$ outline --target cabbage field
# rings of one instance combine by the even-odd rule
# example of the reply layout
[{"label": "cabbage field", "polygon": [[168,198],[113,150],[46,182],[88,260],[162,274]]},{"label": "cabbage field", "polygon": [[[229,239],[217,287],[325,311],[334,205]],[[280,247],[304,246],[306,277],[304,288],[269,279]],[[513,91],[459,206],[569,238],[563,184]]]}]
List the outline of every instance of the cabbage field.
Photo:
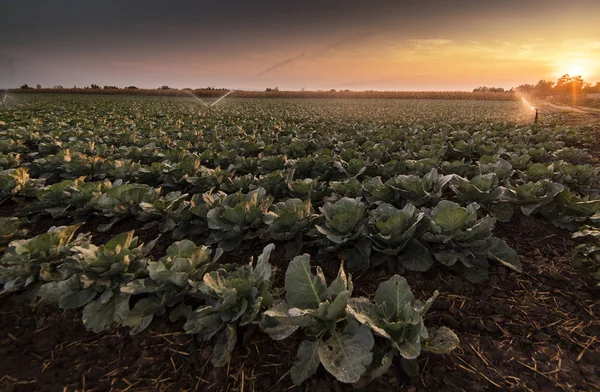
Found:
[{"label": "cabbage field", "polygon": [[519,101],[477,101],[342,99],[227,99],[208,109],[191,98],[22,94],[8,99],[0,114],[0,386],[11,391],[69,390],[310,391],[348,390],[595,390],[600,384],[600,290],[600,195],[598,123],[570,125],[560,113],[544,113],[539,124],[533,124],[533,110]]}]

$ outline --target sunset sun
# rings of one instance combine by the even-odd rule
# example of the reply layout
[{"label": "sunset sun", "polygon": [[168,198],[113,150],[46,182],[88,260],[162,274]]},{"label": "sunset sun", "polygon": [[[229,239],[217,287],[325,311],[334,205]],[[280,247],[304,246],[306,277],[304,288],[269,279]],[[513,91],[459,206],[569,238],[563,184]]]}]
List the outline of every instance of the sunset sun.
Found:
[{"label": "sunset sun", "polygon": [[580,76],[585,79],[591,76],[592,70],[589,62],[584,60],[578,60],[576,61],[565,62],[557,67],[557,75],[560,76],[567,74],[571,76]]}]

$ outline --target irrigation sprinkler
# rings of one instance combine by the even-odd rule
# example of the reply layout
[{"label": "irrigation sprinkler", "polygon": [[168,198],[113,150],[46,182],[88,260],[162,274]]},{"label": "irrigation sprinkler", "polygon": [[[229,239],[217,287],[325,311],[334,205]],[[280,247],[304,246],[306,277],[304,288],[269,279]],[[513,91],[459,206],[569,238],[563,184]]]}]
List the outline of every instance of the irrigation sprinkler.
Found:
[{"label": "irrigation sprinkler", "polygon": [[214,106],[229,95],[235,91],[236,90],[230,90],[226,93],[213,102],[209,104],[204,101],[191,92],[188,92],[186,89],[185,91],[192,96],[195,100],[199,102],[210,111],[208,112],[212,114],[211,109]]},{"label": "irrigation sprinkler", "polygon": [[539,117],[538,108],[535,107],[531,104],[523,97],[521,99],[524,104],[530,109],[535,111],[534,124],[537,124],[538,122]]}]

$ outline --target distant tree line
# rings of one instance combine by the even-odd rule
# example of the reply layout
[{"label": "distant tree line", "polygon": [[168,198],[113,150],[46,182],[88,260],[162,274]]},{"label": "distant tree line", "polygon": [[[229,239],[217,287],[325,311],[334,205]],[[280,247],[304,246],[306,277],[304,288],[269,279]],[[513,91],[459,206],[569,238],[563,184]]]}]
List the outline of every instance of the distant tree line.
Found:
[{"label": "distant tree line", "polygon": [[514,88],[517,92],[522,93],[534,98],[543,99],[554,96],[557,97],[566,96],[571,97],[576,96],[584,96],[587,94],[596,93],[600,93],[600,82],[598,82],[594,85],[591,83],[586,81],[580,76],[572,76],[565,74],[556,81],[546,80],[541,80],[535,84],[524,84]]},{"label": "distant tree line", "polygon": [[[508,91],[503,88],[499,87],[493,87],[481,86],[474,89],[473,88],[473,92],[484,92],[503,93]],[[509,90],[512,91],[512,90],[513,89]]]},{"label": "distant tree line", "polygon": [[[82,87],[83,90],[118,90],[122,88],[114,85],[104,85],[102,88],[100,85],[91,83],[89,86]],[[223,87],[219,88],[214,86],[207,86],[207,87],[192,89],[194,88],[184,88],[181,90],[194,91],[213,91],[218,92],[225,91],[229,91],[229,89]],[[163,85],[155,89],[158,90],[178,90],[167,85]],[[20,90],[28,90],[34,88],[26,84],[20,86]],[[124,89],[135,90],[140,89],[134,85],[130,85],[123,88]],[[65,89],[62,85],[56,85],[50,88],[54,90]],[[268,88],[267,91],[278,91],[277,87],[273,88]],[[42,89],[42,85],[37,84],[37,89]],[[72,90],[76,90],[79,88],[77,86],[73,86]],[[149,89],[143,89],[146,90],[151,90]]]}]

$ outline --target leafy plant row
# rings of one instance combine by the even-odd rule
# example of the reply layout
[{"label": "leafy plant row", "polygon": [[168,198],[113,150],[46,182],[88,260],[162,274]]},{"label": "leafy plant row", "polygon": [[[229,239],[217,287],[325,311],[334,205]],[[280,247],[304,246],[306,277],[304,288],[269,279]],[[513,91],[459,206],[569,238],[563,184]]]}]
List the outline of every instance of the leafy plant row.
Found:
[{"label": "leafy plant row", "polygon": [[[434,261],[462,270],[470,281],[481,281],[487,277],[489,258],[520,272],[519,258],[503,241],[492,236],[495,219],[484,214],[479,218],[479,204],[471,203],[464,207],[443,199],[431,210],[424,208],[420,210],[408,202],[401,210],[375,197],[385,198],[393,189],[373,189],[371,209],[359,198],[334,198],[319,208],[320,214],[315,214],[311,201],[294,198],[273,204],[273,199],[263,187],[247,193],[227,194],[220,192],[189,196],[175,191],[161,197],[158,190],[144,185],[132,184],[113,185],[108,182],[90,183],[76,180],[60,182],[39,193],[40,204],[31,206],[30,211],[51,213],[53,218],[69,217],[84,221],[94,212],[113,219],[97,228],[104,232],[121,220],[132,216],[149,225],[159,225],[162,232],[171,232],[175,239],[203,237],[208,244],[217,243],[227,252],[248,246],[267,237],[277,241],[288,241],[287,249],[289,256],[299,254],[304,246],[317,246],[322,253],[337,253],[352,270],[365,270],[369,267],[372,249],[376,252],[373,256],[376,263],[385,263],[391,270],[401,273],[405,270],[426,271],[434,265]],[[438,183],[450,180],[437,178]]]},{"label": "leafy plant row", "polygon": [[297,256],[290,263],[285,274],[285,298],[278,299],[272,287],[273,266],[268,263],[274,244],[267,245],[255,263],[244,265],[218,264],[223,250],[199,246],[188,240],[176,242],[169,246],[164,256],[155,261],[149,254],[157,241],[142,245],[132,231],[117,235],[103,245],[94,245],[89,234],[74,235],[79,226],[52,227],[47,233],[25,240],[13,240],[0,260],[0,282],[3,286],[2,295],[22,289],[39,299],[39,303],[56,304],[62,309],[83,308],[82,319],[87,329],[98,333],[120,325],[130,328],[130,333],[135,334],[147,328],[154,318],[167,313],[171,322],[185,317],[184,330],[202,340],[213,342],[212,362],[215,367],[227,364],[236,345],[238,328],[256,323],[275,340],[284,339],[300,329],[306,338],[299,346],[296,361],[290,371],[292,381],[298,385],[314,374],[320,364],[341,382],[354,383],[362,377],[371,380],[385,373],[391,366],[394,356],[399,356],[403,368],[413,375],[418,371],[417,359],[422,350],[440,354],[447,353],[458,346],[458,337],[446,327],[428,331],[422,320],[438,293],[425,302],[416,300],[404,278],[396,275],[380,285],[373,299],[352,296],[353,284],[341,265],[337,276],[328,286],[320,268],[312,272],[308,255]]},{"label": "leafy plant row", "polygon": [[[518,104],[391,101],[384,102],[308,100],[257,101],[235,100],[210,115],[199,113],[192,100],[116,99],[56,96],[51,99],[29,96],[0,115],[0,183],[0,203],[10,198],[27,203],[36,198],[41,202],[28,211],[30,216],[47,213],[83,222],[90,213],[115,218],[101,228],[108,229],[115,220],[134,216],[152,225],[158,222],[162,230],[171,231],[180,239],[206,229],[201,193],[247,193],[261,187],[279,203],[294,197],[311,203],[315,209],[346,197],[361,197],[372,211],[378,203],[388,203],[400,210],[408,203],[421,207],[435,208],[439,200],[447,199],[458,202],[464,207],[475,201],[480,205],[480,217],[486,213],[501,221],[509,221],[512,211],[543,216],[557,226],[576,231],[583,224],[596,225],[588,219],[597,211],[599,191],[598,169],[590,164],[590,155],[583,149],[570,146],[594,145],[594,134],[589,127],[567,127],[550,123],[534,126],[492,121],[514,120]],[[141,204],[130,200],[125,202],[105,198],[109,206],[87,204],[122,181],[147,186],[145,203],[157,204],[150,213],[138,213]],[[171,206],[189,203],[200,216],[185,207],[181,215],[167,211]],[[69,183],[58,185],[63,178],[80,183],[74,187],[85,191],[71,191]],[[42,200],[37,197],[49,190],[44,183],[57,185]],[[365,240],[361,234],[354,249],[364,249]],[[441,186],[437,180],[453,178]]]},{"label": "leafy plant row", "polygon": [[[14,171],[19,168],[26,170],[31,179],[47,178],[55,182],[62,179],[73,179],[84,176],[89,180],[122,180],[188,192],[205,192],[214,187],[227,192],[240,190],[253,185],[257,186],[275,172],[289,182],[317,179],[323,182],[341,181],[358,177],[368,178],[379,177],[386,181],[398,175],[409,175],[424,176],[433,169],[446,175],[455,174],[468,179],[490,173],[496,173],[500,184],[516,186],[523,183],[534,182],[543,179],[558,182],[584,194],[598,193],[598,169],[583,163],[586,159],[559,160],[542,163],[531,161],[528,154],[483,155],[472,160],[455,160],[445,161],[437,156],[414,160],[410,153],[404,153],[396,159],[381,163],[369,157],[347,158],[344,151],[336,154],[328,150],[314,155],[308,154],[297,159],[287,159],[285,155],[264,156],[260,158],[239,156],[235,150],[226,153],[235,155],[231,159],[220,161],[212,168],[200,155],[183,150],[169,150],[165,152],[173,156],[174,161],[167,159],[146,165],[139,161],[111,156],[104,158],[77,153],[65,149],[52,156],[37,159],[30,163],[20,162],[14,153],[5,156],[6,166],[3,176],[22,175]],[[586,154],[579,150],[570,148],[556,154],[566,159],[571,154]],[[386,153],[387,145],[376,146],[382,153]]]},{"label": "leafy plant row", "polygon": [[[354,222],[349,228],[333,228],[354,240],[360,238],[374,240],[383,215],[391,216],[397,214],[400,207],[439,204],[446,191],[451,191],[464,207],[477,203],[478,216],[486,217],[482,210],[502,221],[510,221],[515,206],[525,215],[540,214],[558,226],[574,230],[600,210],[600,200],[576,196],[559,184],[544,180],[524,184],[515,188],[499,186],[496,172],[478,176],[470,180],[454,175],[440,175],[434,169],[425,176],[397,176],[384,183],[377,177],[360,182],[355,179],[329,183],[327,187],[315,180],[289,182],[280,177],[276,182],[263,182],[271,191],[261,188],[245,193],[212,192],[190,195],[173,192],[162,195],[162,191],[142,184],[124,184],[105,181],[86,183],[83,179],[67,180],[36,190],[37,201],[25,210],[31,214],[51,214],[53,218],[69,217],[76,221],[85,221],[93,214],[109,218],[111,222],[98,226],[99,231],[109,230],[115,223],[127,218],[134,217],[149,226],[158,224],[162,232],[172,232],[175,239],[209,235],[210,241],[217,242],[228,251],[266,235],[276,241],[290,241],[305,233],[314,238],[325,234],[331,242],[338,245],[347,243],[347,238],[340,239],[321,229],[316,232],[312,229],[322,226],[321,220],[335,221],[335,215],[344,216],[346,207]],[[364,201],[359,201],[360,208],[347,207],[348,201],[333,207],[349,196],[354,199],[362,197]],[[324,202],[320,215],[314,215],[312,200]],[[369,265],[356,261],[349,264],[352,268],[363,269]],[[385,254],[391,250],[377,243],[375,249]],[[15,180],[15,188],[20,192],[28,187]],[[273,204],[273,195],[279,195],[284,201]],[[395,229],[394,236],[402,235],[404,229]],[[303,244],[298,237],[296,254]],[[357,248],[370,248],[364,241]],[[320,246],[331,247],[331,244],[320,242]],[[362,221],[369,221],[366,230]],[[398,246],[390,245],[398,253]],[[417,238],[423,233],[419,230]]]},{"label": "leafy plant row", "polygon": [[[465,205],[474,202],[480,203],[491,215],[504,222],[510,221],[515,205],[524,214],[540,213],[554,224],[575,231],[587,217],[599,210],[600,202],[597,196],[579,196],[560,184],[544,178],[514,186],[502,186],[500,179],[507,175],[501,162],[486,165],[487,174],[478,175],[470,179],[455,174],[447,175],[438,174],[435,168],[423,176],[411,175],[396,175],[384,183],[380,177],[369,178],[361,182],[354,178],[341,181],[322,182],[318,179],[292,180],[294,171],[287,175],[279,171],[257,178],[250,175],[229,178],[225,172],[218,170],[209,170],[202,178],[187,178],[210,192],[218,188],[225,190],[229,193],[245,192],[262,187],[276,200],[292,198],[310,199],[315,206],[327,201],[334,201],[342,197],[364,197],[370,204],[391,203],[400,207],[406,204],[433,206],[443,198],[453,199]],[[27,169],[20,168],[0,172],[0,196],[18,195],[31,197],[36,196],[39,202],[29,212],[40,211],[50,212],[55,217],[68,213],[78,214],[81,221],[93,210],[103,212],[109,216],[113,213],[108,202],[114,199],[115,206],[128,202],[140,203],[137,199],[118,201],[123,193],[131,198],[131,189],[135,189],[135,193],[145,204],[162,201],[163,208],[169,208],[189,198],[178,190],[161,197],[162,188],[155,188],[142,184],[123,184],[119,179],[113,183],[107,181],[85,182],[83,177],[72,180],[65,180],[50,186],[43,186],[43,180],[29,178]],[[99,197],[103,200],[94,206],[89,202]],[[548,170],[534,166],[530,169]],[[528,171],[527,176],[534,177]]]}]

